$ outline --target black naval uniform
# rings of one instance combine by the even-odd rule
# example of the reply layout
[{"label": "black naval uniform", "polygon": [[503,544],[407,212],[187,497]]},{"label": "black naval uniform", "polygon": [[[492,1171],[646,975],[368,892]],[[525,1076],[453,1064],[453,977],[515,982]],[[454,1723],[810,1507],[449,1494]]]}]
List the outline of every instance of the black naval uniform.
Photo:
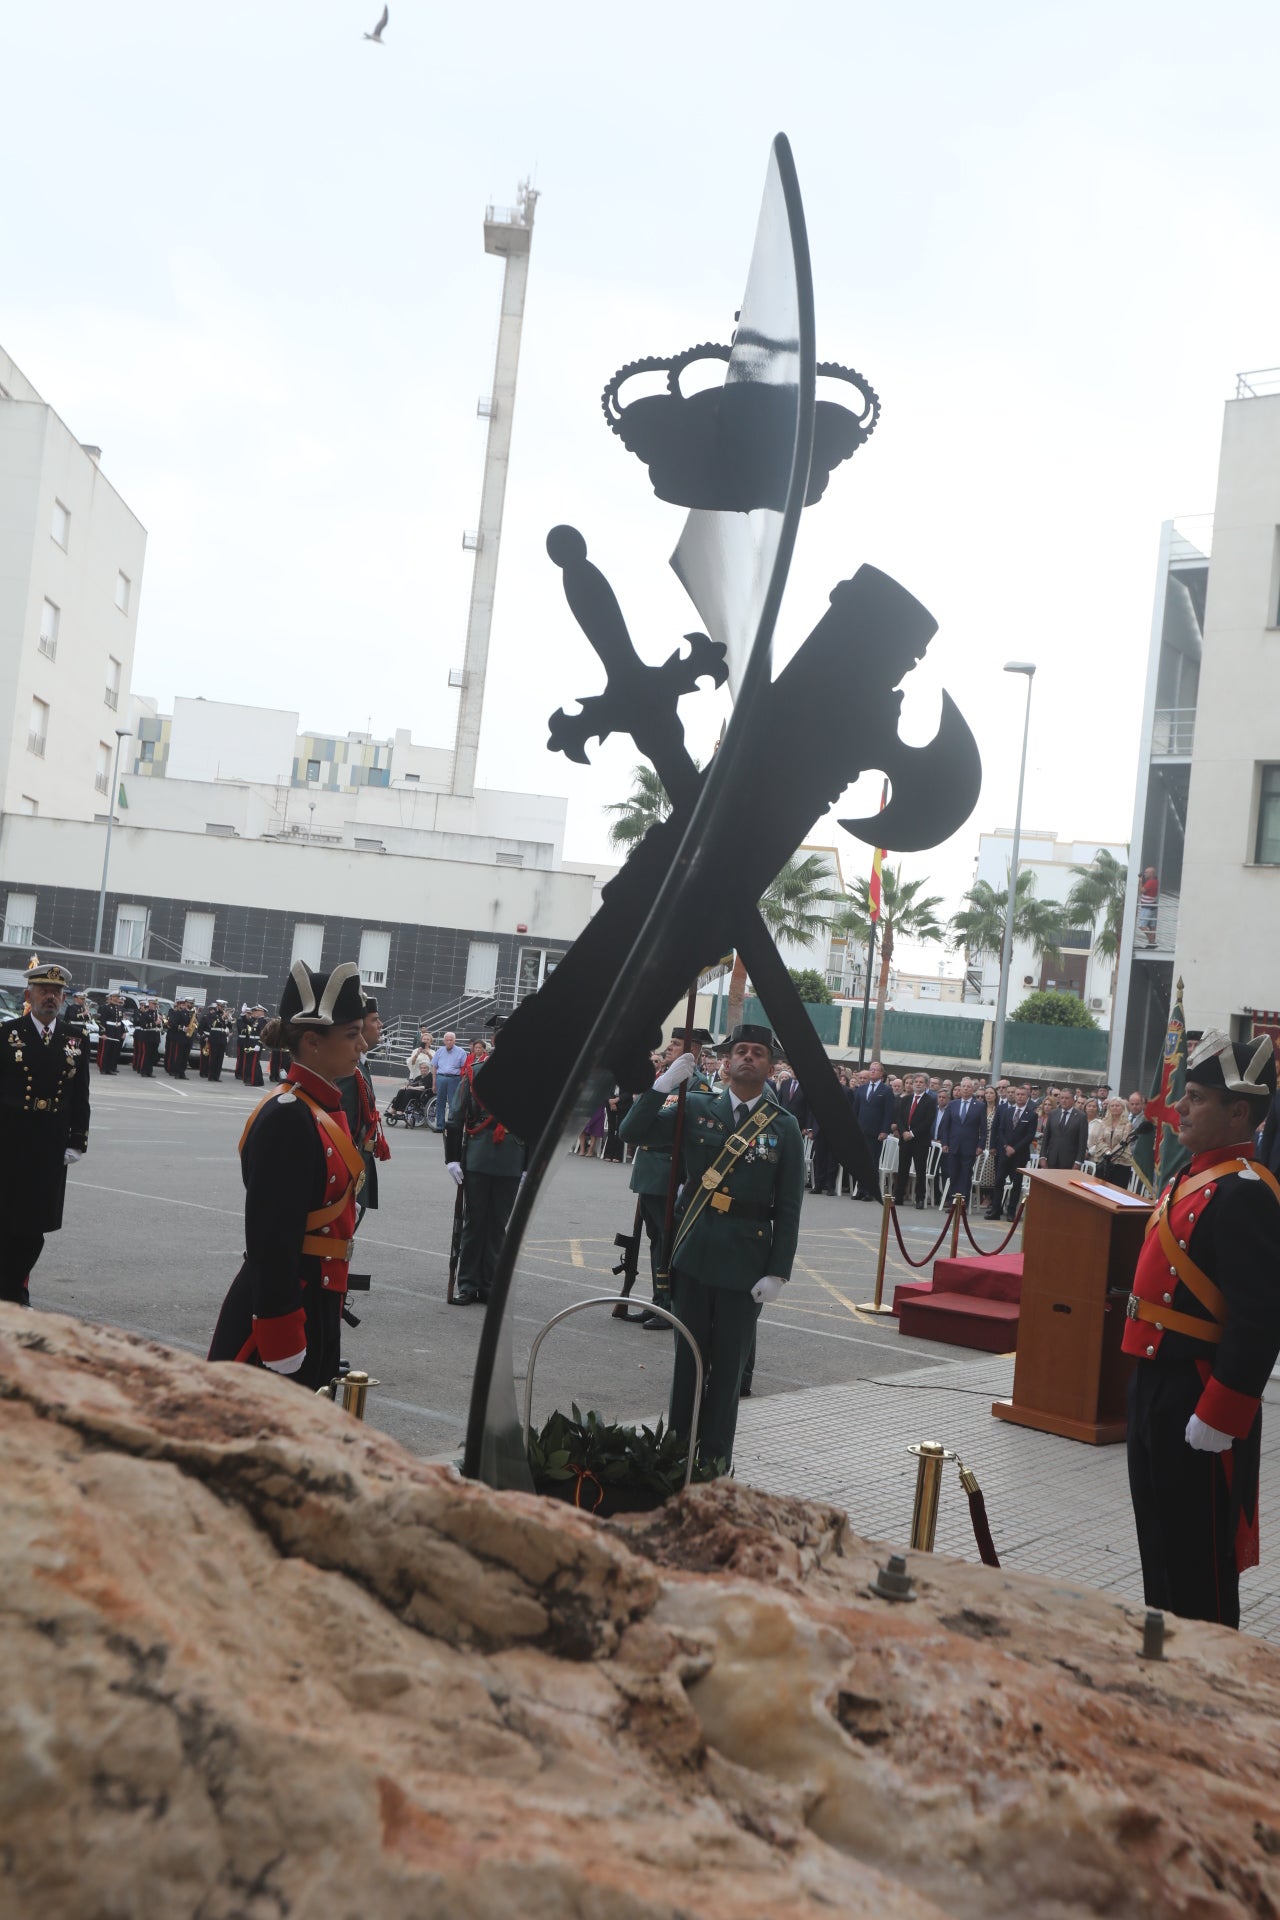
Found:
[{"label": "black naval uniform", "polygon": [[165,1024],[166,1038],[164,1056],[164,1069],[167,1075],[179,1079],[185,1079],[189,1059],[191,1015],[185,1006],[174,1006],[166,1017]]},{"label": "black naval uniform", "polygon": [[246,1086],[259,1087],[263,1085],[261,1058],[261,1031],[265,1022],[254,1016],[245,1016],[239,1024],[239,1036],[241,1051],[240,1076]]},{"label": "black naval uniform", "polygon": [[306,1349],[301,1366],[286,1377],[314,1391],[327,1384],[339,1371],[342,1319],[362,1164],[349,1136],[337,1088],[295,1062],[281,1091],[267,1096],[247,1124],[239,1147],[245,1195],[245,1259],[225,1298],[213,1337],[208,1359],[258,1364]]},{"label": "black naval uniform", "polygon": [[205,1076],[210,1083],[219,1083],[227,1051],[233,1032],[229,1017],[224,1010],[216,1010],[208,1029]]},{"label": "black naval uniform", "polygon": [[133,1042],[133,1070],[143,1077],[152,1077],[159,1046],[160,1030],[160,1017],[157,1008],[140,1007],[135,1015]]},{"label": "black naval uniform", "polygon": [[463,1171],[463,1215],[458,1262],[456,1300],[463,1304],[488,1300],[510,1214],[516,1200],[526,1162],[525,1143],[504,1128],[482,1103],[466,1070],[458,1086],[449,1119],[446,1142],[455,1144]]},{"label": "black naval uniform", "polygon": [[[1130,1382],[1128,1452],[1130,1486],[1148,1604],[1186,1617],[1239,1626],[1239,1572],[1258,1561],[1257,1518],[1262,1394],[1280,1352],[1280,1203],[1270,1182],[1252,1166],[1252,1142],[1197,1154],[1165,1190],[1167,1236],[1161,1236],[1158,1209],[1138,1260],[1122,1347],[1139,1359]],[[1223,1454],[1194,1449],[1184,1438],[1191,1414],[1234,1441]]]},{"label": "black naval uniform", "polygon": [[97,1053],[97,1065],[100,1073],[106,1075],[116,1075],[125,1032],[124,1005],[107,1002],[103,1005],[99,1017],[99,1037]]},{"label": "black naval uniform", "polygon": [[6,1178],[6,1231],[0,1238],[0,1299],[27,1306],[29,1276],[43,1248],[45,1234],[61,1228],[67,1173],[64,1156],[68,1147],[87,1152],[90,1114],[88,1050],[84,1035],[59,1016],[45,1038],[30,1013],[0,1025],[0,1158]]}]

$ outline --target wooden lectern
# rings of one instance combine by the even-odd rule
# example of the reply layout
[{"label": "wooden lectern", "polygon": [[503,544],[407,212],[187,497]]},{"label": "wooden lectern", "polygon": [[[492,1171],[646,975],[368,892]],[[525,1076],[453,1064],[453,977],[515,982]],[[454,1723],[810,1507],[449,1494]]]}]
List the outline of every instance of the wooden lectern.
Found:
[{"label": "wooden lectern", "polygon": [[1122,1441],[1126,1432],[1125,1392],[1132,1361],[1120,1351],[1126,1300],[1131,1285],[1151,1204],[1074,1170],[1032,1170],[1023,1233],[1024,1265],[1012,1399],[993,1402],[992,1414],[1007,1421],[1097,1445]]}]

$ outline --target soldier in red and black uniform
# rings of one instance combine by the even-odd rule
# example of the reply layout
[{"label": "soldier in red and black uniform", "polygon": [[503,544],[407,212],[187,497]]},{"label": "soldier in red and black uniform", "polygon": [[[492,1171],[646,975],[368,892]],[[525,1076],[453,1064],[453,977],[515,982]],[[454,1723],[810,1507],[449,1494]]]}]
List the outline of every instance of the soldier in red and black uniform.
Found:
[{"label": "soldier in red and black uniform", "polygon": [[97,1052],[97,1066],[102,1075],[116,1075],[125,1033],[125,1012],[123,998],[119,993],[110,993],[99,1013],[99,1038]]},{"label": "soldier in red and black uniform", "polygon": [[132,1064],[134,1071],[143,1077],[152,1077],[160,1043],[161,1019],[156,1001],[152,998],[142,1002],[135,1015],[134,1023]]},{"label": "soldier in red and black uniform", "polygon": [[348,1130],[336,1081],[353,1071],[361,1055],[363,998],[357,966],[348,962],[323,976],[296,962],[283,993],[279,1022],[268,1023],[294,1057],[286,1081],[258,1104],[239,1143],[245,1195],[245,1260],[223,1302],[208,1358],[260,1364],[314,1390],[326,1385],[339,1371],[342,1320],[363,1163]]},{"label": "soldier in red and black uniform", "polygon": [[1276,1088],[1276,1071],[1269,1038],[1240,1044],[1211,1031],[1188,1058],[1185,1095],[1178,1103],[1181,1142],[1193,1158],[1166,1188],[1149,1225],[1130,1296],[1122,1347],[1139,1360],[1130,1384],[1128,1444],[1129,1474],[1148,1606],[1239,1627],[1239,1571],[1257,1563],[1261,1396],[1280,1352],[1280,1182],[1254,1159],[1253,1133]]}]

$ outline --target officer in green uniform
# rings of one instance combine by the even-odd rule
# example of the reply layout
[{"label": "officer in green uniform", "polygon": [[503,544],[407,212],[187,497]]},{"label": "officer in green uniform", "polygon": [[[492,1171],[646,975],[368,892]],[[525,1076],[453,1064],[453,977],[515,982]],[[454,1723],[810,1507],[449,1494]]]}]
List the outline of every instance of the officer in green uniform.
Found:
[{"label": "officer in green uniform", "polygon": [[[742,1376],[761,1306],[776,1299],[789,1277],[796,1250],[803,1192],[803,1146],[799,1126],[766,1088],[776,1049],[768,1027],[740,1024],[729,1037],[726,1064],[727,1089],[721,1093],[690,1093],[685,1101],[684,1154],[687,1176],[678,1204],[671,1260],[673,1310],[697,1342],[706,1372],[697,1440],[703,1461],[730,1467]],[[696,1055],[683,1053],[632,1106],[619,1132],[630,1143],[671,1147],[676,1109],[664,1106],[665,1097],[697,1073]],[[669,1414],[671,1427],[687,1434],[691,1430],[696,1371],[687,1344],[677,1335]]]},{"label": "officer in green uniform", "polygon": [[[672,1299],[669,1278],[661,1274],[666,1205],[670,1182],[671,1155],[669,1149],[655,1145],[637,1144],[635,1149],[629,1189],[638,1196],[642,1222],[648,1240],[652,1282],[652,1296],[655,1303],[671,1311]],[[668,1068],[683,1051],[685,1032],[683,1028],[674,1030],[663,1058],[663,1066]],[[645,1311],[639,1322],[645,1330],[669,1330],[670,1323],[657,1314]],[[689,1092],[710,1093],[710,1083],[699,1070],[687,1083]],[[711,1034],[704,1029],[694,1029],[692,1037],[697,1047],[711,1043]],[[678,1095],[670,1094],[664,1098],[674,1112]]]},{"label": "officer in green uniform", "polygon": [[487,1303],[507,1223],[520,1186],[526,1160],[525,1144],[496,1120],[475,1092],[470,1063],[458,1081],[446,1129],[446,1144],[455,1146],[457,1157],[447,1160],[447,1172],[463,1188],[463,1209],[455,1304]]}]

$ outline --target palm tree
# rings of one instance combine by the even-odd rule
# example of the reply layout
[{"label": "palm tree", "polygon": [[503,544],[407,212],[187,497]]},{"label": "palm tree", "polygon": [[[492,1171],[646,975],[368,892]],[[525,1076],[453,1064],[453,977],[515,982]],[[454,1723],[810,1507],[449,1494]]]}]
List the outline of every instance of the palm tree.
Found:
[{"label": "palm tree", "polygon": [[607,805],[603,811],[619,815],[610,827],[609,838],[612,845],[630,848],[645,836],[650,827],[666,819],[671,811],[671,802],[657,773],[648,764],[640,764],[633,769],[631,794],[624,800]]},{"label": "palm tree", "polygon": [[[881,910],[877,923],[881,942],[881,958],[872,1046],[872,1058],[880,1055],[892,957],[897,937],[925,943],[943,940],[946,932],[936,913],[943,903],[940,896],[919,897],[926,878],[903,881],[901,867],[884,866],[881,873]],[[833,924],[833,931],[844,933],[847,938],[869,946],[871,930],[870,880],[862,877],[849,888],[847,907]]]},{"label": "palm tree", "polygon": [[[821,907],[844,899],[843,895],[829,886],[830,871],[822,855],[810,854],[802,858],[794,857],[786,863],[758,903],[760,915],[774,939],[806,944],[829,924]],[[726,1020],[730,1032],[741,1020],[748,978],[741,956],[735,953],[727,999]]]},{"label": "palm tree", "polygon": [[[989,882],[980,880],[964,895],[962,909],[951,918],[950,927],[953,943],[964,947],[968,956],[1002,954],[1009,889],[994,889]],[[1014,939],[1029,945],[1037,959],[1057,959],[1064,926],[1062,906],[1057,903],[1035,900],[1036,875],[1030,867],[1018,874],[1013,929]]]},{"label": "palm tree", "polygon": [[1071,868],[1077,879],[1066,900],[1064,910],[1068,923],[1074,926],[1087,926],[1094,932],[1093,949],[1100,959],[1111,962],[1112,1027],[1118,979],[1117,963],[1125,917],[1128,867],[1105,849],[1099,848],[1091,865]]}]

